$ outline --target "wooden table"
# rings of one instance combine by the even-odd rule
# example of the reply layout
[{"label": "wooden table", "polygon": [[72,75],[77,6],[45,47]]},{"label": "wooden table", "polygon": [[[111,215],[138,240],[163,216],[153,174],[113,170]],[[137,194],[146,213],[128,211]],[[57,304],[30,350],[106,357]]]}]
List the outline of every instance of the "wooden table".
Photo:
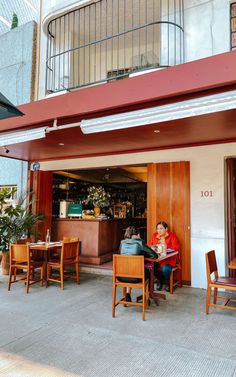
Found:
[{"label": "wooden table", "polygon": [[[150,268],[149,270],[150,274],[149,280],[150,278],[150,287],[149,285],[150,292],[150,296],[154,301],[156,304],[157,306],[159,298],[166,299],[166,294],[154,290],[154,268]],[[151,262],[158,263],[164,260],[166,260],[175,255],[178,255],[178,251],[174,251],[176,252],[167,253],[167,255],[165,256],[160,257],[152,259],[153,258],[145,258],[145,261]]]},{"label": "wooden table", "polygon": [[62,246],[62,242],[60,241],[56,242],[48,242],[50,243],[43,242],[29,243],[30,249],[36,250],[40,250],[44,251],[51,250],[58,248]]},{"label": "wooden table", "polygon": [[236,258],[235,258],[228,264],[228,268],[231,269],[236,269]]},{"label": "wooden table", "polygon": [[[55,250],[56,250],[62,247],[62,243],[60,240],[59,242],[55,242],[45,243],[47,242],[31,243],[29,245],[30,249],[33,250],[39,251],[43,253],[44,262],[47,267],[48,256],[49,252]],[[46,271],[44,271],[44,278],[46,282]]]}]

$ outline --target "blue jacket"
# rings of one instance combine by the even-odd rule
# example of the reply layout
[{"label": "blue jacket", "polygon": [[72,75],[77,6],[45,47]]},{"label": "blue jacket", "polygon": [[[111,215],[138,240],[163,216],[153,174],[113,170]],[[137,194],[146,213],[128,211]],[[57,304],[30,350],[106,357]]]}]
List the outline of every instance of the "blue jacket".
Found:
[{"label": "blue jacket", "polygon": [[140,238],[133,238],[129,239],[125,239],[121,241],[120,248],[120,254],[127,255],[143,255],[146,257],[152,258],[156,258],[157,256],[155,252],[145,244],[144,240],[143,240]]}]

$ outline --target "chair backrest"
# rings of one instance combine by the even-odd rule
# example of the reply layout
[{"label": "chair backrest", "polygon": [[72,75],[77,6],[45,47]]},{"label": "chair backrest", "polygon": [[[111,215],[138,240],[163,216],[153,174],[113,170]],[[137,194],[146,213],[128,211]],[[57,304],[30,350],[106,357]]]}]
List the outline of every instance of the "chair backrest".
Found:
[{"label": "chair backrest", "polygon": [[77,260],[79,253],[79,240],[77,239],[76,241],[73,241],[65,242],[64,239],[62,245],[61,260],[72,259]]},{"label": "chair backrest", "polygon": [[29,263],[30,255],[30,253],[29,246],[25,244],[11,244],[10,249],[10,263]]},{"label": "chair backrest", "polygon": [[16,240],[16,244],[25,244],[33,242],[32,241],[32,240],[29,236],[29,238],[20,239]]},{"label": "chair backrest", "polygon": [[138,278],[144,279],[145,278],[144,257],[145,256],[133,256],[114,254],[113,257],[113,278],[119,277]]},{"label": "chair backrest", "polygon": [[63,242],[73,242],[71,241],[78,242],[79,240],[79,238],[78,237],[70,236],[64,236],[63,238]]},{"label": "chair backrest", "polygon": [[206,265],[207,281],[210,282],[211,280],[211,274],[214,273],[214,277],[217,278],[218,276],[218,271],[216,258],[215,254],[215,250],[212,250],[206,253]]}]

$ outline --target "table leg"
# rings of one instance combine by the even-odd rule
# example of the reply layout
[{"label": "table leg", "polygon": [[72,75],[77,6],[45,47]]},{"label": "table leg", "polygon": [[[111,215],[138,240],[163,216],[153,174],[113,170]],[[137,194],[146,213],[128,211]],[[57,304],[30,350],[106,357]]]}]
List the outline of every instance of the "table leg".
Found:
[{"label": "table leg", "polygon": [[166,300],[166,294],[164,293],[158,292],[154,290],[154,268],[150,268],[149,271],[149,288],[150,296],[158,307],[159,303],[159,299],[161,298],[165,300]]}]

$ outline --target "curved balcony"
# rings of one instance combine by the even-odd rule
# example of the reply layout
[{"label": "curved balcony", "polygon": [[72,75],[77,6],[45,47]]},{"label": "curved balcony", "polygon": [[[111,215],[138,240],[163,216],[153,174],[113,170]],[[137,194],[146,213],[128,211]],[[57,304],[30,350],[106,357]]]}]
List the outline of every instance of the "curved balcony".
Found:
[{"label": "curved balcony", "polygon": [[183,0],[101,0],[86,5],[52,20],[48,25],[48,36],[46,70],[46,92],[50,93],[65,90],[70,90],[135,75],[142,71],[159,69],[183,63],[183,37],[184,33],[183,24]]}]

